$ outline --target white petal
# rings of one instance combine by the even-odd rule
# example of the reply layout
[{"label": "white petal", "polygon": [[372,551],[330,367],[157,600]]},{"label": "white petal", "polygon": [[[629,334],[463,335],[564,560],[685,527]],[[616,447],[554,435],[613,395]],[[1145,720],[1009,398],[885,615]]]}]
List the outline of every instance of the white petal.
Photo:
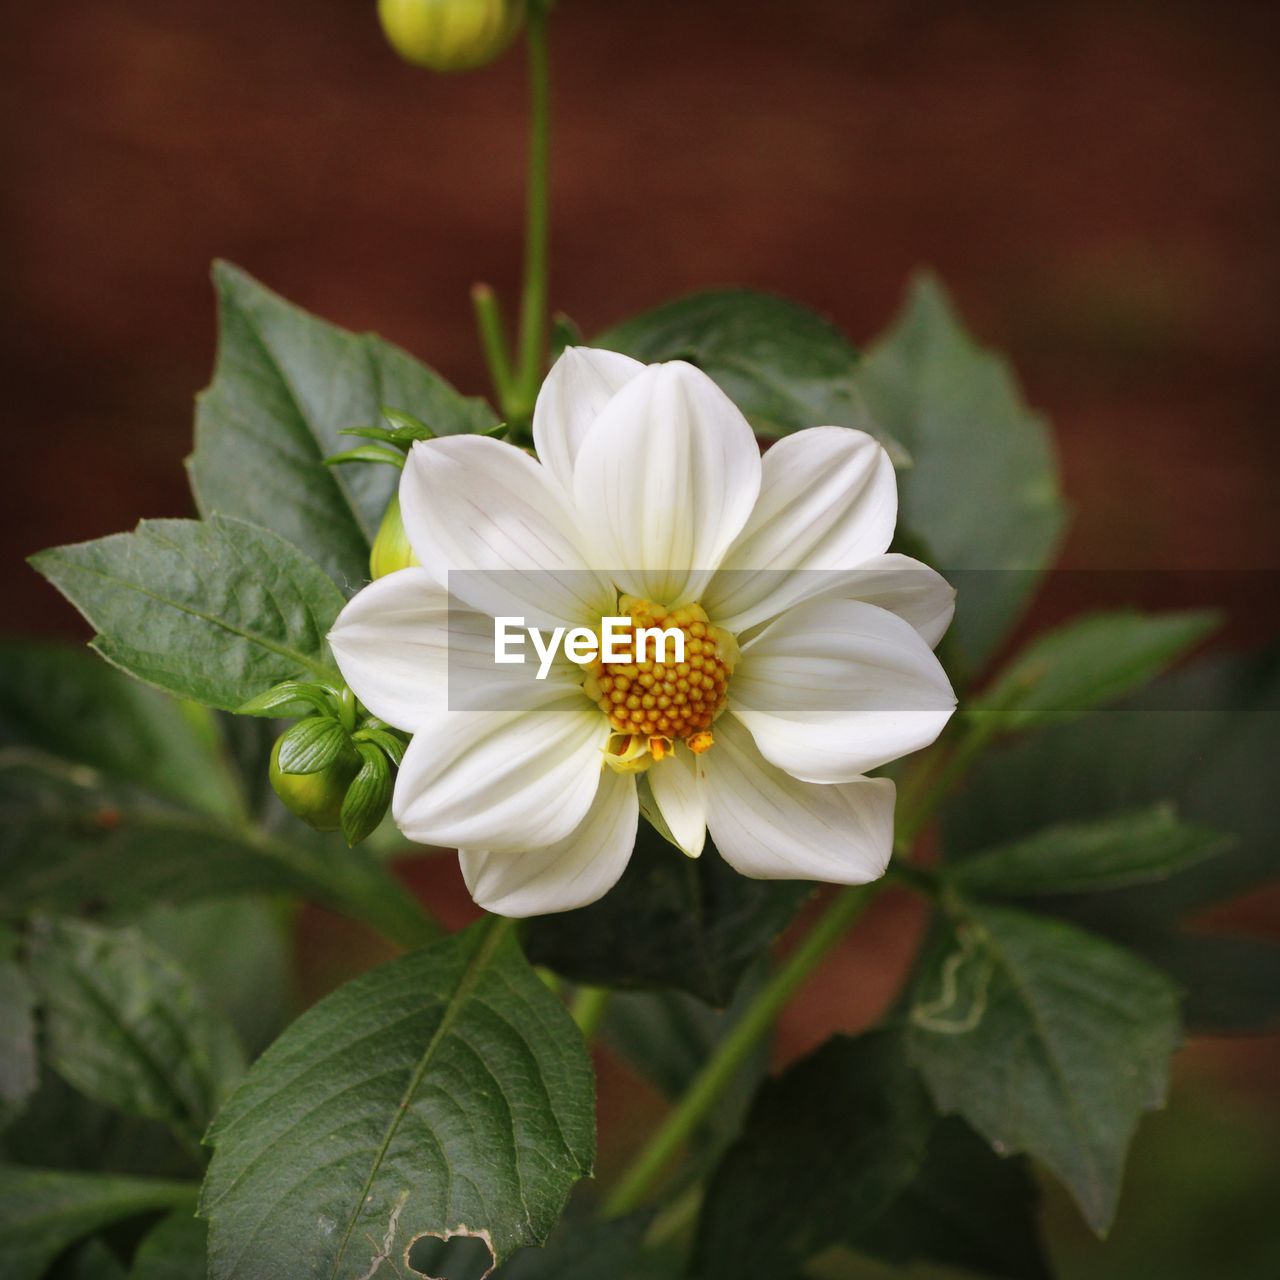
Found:
[{"label": "white petal", "polygon": [[933,742],[954,710],[955,698],[944,670],[922,637],[905,620],[872,605],[848,600],[820,600],[801,605],[769,625],[745,646],[729,684],[729,708],[749,727],[764,757],[795,777],[816,783],[842,783]]},{"label": "white petal", "polygon": [[572,687],[575,669],[560,663],[552,667],[544,681],[536,680],[537,665],[494,665],[494,620],[451,598],[423,568],[406,568],[377,580],[362,589],[344,608],[327,637],[343,677],[368,709],[397,728],[412,732],[434,723],[442,711],[467,707],[511,711],[544,703]]},{"label": "white petal", "polygon": [[553,365],[538,395],[533,418],[533,438],[539,460],[569,495],[573,494],[573,474],[575,461],[589,428],[614,394],[645,369],[642,363],[624,355],[608,351],[582,347],[568,347]]},{"label": "white petal", "polygon": [[655,801],[670,832],[682,850],[691,857],[699,856],[704,845],[706,833],[706,801],[699,781],[696,756],[680,743],[673,752],[651,766],[646,775]]},{"label": "white petal", "polygon": [[741,632],[799,602],[827,592],[832,574],[851,568],[886,551],[892,539],[897,515],[896,479],[888,454],[872,436],[858,430],[827,426],[800,431],[777,442],[764,455],[760,496],[746,526],[732,545],[702,601],[715,621],[733,632]]},{"label": "white petal", "polygon": [[521,616],[536,627],[598,625],[601,615],[612,612],[617,599],[610,583],[589,568],[567,499],[545,470],[522,450],[491,438],[463,434],[415,444],[407,460],[400,486],[402,516],[409,540],[418,559],[438,583],[472,607],[493,616]]},{"label": "white petal", "polygon": [[460,864],[467,887],[476,903],[486,910],[510,917],[525,917],[575,909],[600,899],[617,882],[628,864],[634,845],[639,820],[635,778],[606,769],[602,775],[598,792],[583,822],[565,838],[550,846],[513,853],[500,853],[460,850]]},{"label": "white petal", "polygon": [[392,809],[396,824],[409,839],[426,844],[507,852],[550,845],[566,837],[583,819],[599,786],[603,751],[609,732],[608,721],[577,691],[539,709],[517,713],[469,711],[448,712],[414,735],[396,780]]},{"label": "white petal", "polygon": [[892,853],[895,792],[893,780],[858,778],[846,783],[823,786],[798,781],[763,759],[746,729],[727,715],[716,721],[716,744],[702,757],[710,836],[726,861],[744,875],[765,879],[810,879],[847,884],[867,883],[883,874]]},{"label": "white petal", "polygon": [[955,609],[955,589],[938,573],[918,560],[896,553],[890,553],[870,560],[846,574],[840,575],[836,589],[841,596],[871,604],[895,614],[909,623],[932,648],[936,647],[950,625]]},{"label": "white petal", "polygon": [[579,451],[574,477],[574,500],[596,564],[610,572],[626,591],[670,606],[695,600],[748,518],[759,491],[761,463],[758,448],[746,419],[708,376],[682,361],[652,366],[626,384],[597,417]]}]

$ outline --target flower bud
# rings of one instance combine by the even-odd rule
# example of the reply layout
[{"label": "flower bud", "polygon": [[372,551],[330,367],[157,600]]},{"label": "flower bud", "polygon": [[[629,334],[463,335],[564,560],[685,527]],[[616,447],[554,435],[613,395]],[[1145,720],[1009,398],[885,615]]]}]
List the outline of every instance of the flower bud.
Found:
[{"label": "flower bud", "polygon": [[343,801],[362,764],[361,755],[348,743],[330,763],[318,771],[306,773],[286,773],[280,768],[279,759],[282,741],[286,735],[282,735],[273,748],[270,761],[269,777],[273,789],[289,810],[318,831],[334,831],[340,827]]},{"label": "flower bud", "polygon": [[507,47],[524,21],[525,0],[379,0],[378,13],[386,37],[398,53],[409,62],[441,72],[469,70],[490,63]]},{"label": "flower bud", "polygon": [[370,574],[375,580],[401,569],[420,564],[409,543],[402,520],[399,499],[397,494],[392,499],[387,508],[372,546],[370,558]]}]

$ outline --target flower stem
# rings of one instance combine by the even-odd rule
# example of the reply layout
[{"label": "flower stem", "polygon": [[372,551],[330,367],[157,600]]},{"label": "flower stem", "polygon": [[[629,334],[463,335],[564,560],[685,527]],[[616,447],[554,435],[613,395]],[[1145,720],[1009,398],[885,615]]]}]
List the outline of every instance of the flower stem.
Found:
[{"label": "flower stem", "polygon": [[[882,883],[847,887],[839,892],[807,935],[786,958],[750,1004],[739,1021],[716,1048],[654,1135],[633,1161],[605,1201],[602,1212],[607,1217],[623,1215],[640,1206],[678,1149],[698,1126],[744,1062],[806,980],[863,911]],[[909,848],[961,775],[1000,730],[999,716],[985,714],[968,720],[954,748],[901,807],[895,847],[899,851]],[[931,895],[934,887],[925,877],[908,874],[890,877]]]},{"label": "flower stem", "polygon": [[607,988],[586,986],[578,989],[570,1007],[570,1012],[586,1041],[590,1042],[597,1031],[607,1007],[611,994]]},{"label": "flower stem", "polygon": [[547,32],[549,0],[530,0],[527,17],[527,41],[531,108],[524,272],[521,305],[517,370],[507,411],[521,425],[530,417],[541,376],[546,343],[549,256],[550,65]]},{"label": "flower stem", "polygon": [[512,397],[512,377],[501,310],[495,293],[488,284],[478,283],[470,290],[477,327],[491,380],[500,406],[505,414]]},{"label": "flower stem", "polygon": [[849,886],[838,893],[819,920],[781,964],[693,1079],[688,1089],[626,1171],[604,1203],[603,1214],[608,1217],[626,1214],[639,1206],[680,1146],[694,1131],[799,988],[868,905],[878,885]]}]

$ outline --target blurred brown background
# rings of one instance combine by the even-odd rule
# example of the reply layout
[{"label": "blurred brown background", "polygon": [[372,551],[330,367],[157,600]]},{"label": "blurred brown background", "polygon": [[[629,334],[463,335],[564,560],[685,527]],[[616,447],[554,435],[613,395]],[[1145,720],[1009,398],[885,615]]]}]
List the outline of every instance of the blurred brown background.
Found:
[{"label": "blurred brown background", "polygon": [[[1055,420],[1075,522],[1064,553],[1069,567],[1276,569],[1275,413],[1280,394],[1275,300],[1280,291],[1280,83],[1274,71],[1280,24],[1273,5],[1202,0],[946,3],[830,0],[562,0],[555,19],[554,301],[588,332],[682,291],[734,282],[778,290],[823,310],[859,342],[887,323],[915,264],[934,266],[981,337],[1011,353],[1033,401]],[[510,298],[518,281],[525,111],[520,54],[466,77],[436,78],[399,64],[381,41],[370,0],[60,0],[55,6],[10,5],[3,49],[3,403],[8,481],[0,546],[7,628],[83,636],[82,624],[20,558],[38,548],[130,528],[139,516],[184,515],[192,395],[208,378],[215,339],[208,261],[227,256],[297,303],[352,328],[377,328],[471,392],[484,390],[466,289],[484,278]],[[1061,1213],[1060,1256],[1096,1276],[1205,1275],[1172,1218],[1200,1225],[1207,1257],[1242,1240],[1259,1243],[1230,1275],[1252,1275],[1276,1227],[1264,1204],[1274,1202],[1275,1044],[1200,1047],[1184,1060],[1191,1101],[1141,1140],[1116,1242],[1099,1256]],[[833,1025],[856,1027],[873,1014],[907,945],[898,911],[877,916],[783,1030],[793,1052]],[[1250,612],[1234,618],[1233,640],[1261,641],[1272,625]],[[613,1085],[620,1124],[642,1125],[624,1081]]]}]

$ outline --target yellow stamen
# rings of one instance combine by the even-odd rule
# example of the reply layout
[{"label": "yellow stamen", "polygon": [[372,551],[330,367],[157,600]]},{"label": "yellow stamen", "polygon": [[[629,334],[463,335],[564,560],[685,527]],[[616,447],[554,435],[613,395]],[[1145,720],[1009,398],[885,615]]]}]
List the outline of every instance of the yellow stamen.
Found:
[{"label": "yellow stamen", "polygon": [[713,735],[708,729],[694,734],[685,741],[692,753],[701,754],[708,750],[714,743]]}]

